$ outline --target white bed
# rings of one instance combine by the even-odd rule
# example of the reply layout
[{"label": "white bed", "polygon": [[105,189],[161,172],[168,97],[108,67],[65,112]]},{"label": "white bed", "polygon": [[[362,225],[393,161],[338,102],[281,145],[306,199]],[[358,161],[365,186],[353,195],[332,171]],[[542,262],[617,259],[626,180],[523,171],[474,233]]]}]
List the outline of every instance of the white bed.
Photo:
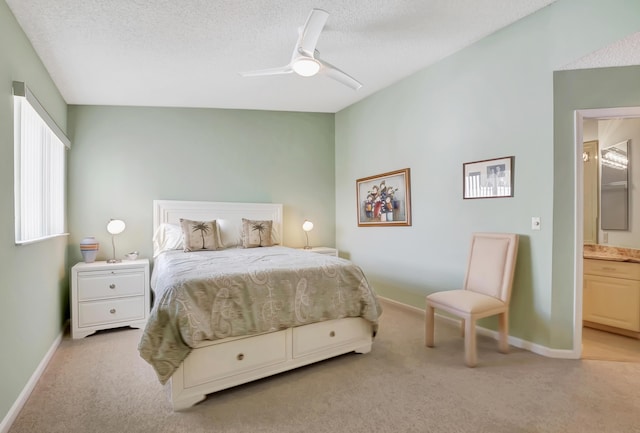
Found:
[{"label": "white bed", "polygon": [[[372,346],[374,326],[371,322],[360,317],[348,317],[332,320],[327,320],[249,336],[232,337],[216,340],[198,342],[171,376],[167,384],[173,409],[180,410],[188,408],[204,399],[207,394],[350,352],[369,353]],[[283,209],[281,204],[205,202],[156,200],[153,204],[154,233],[162,223],[179,224],[180,218],[203,221],[216,219],[223,228],[221,236],[223,244],[228,245],[239,230],[242,218],[273,221],[273,240],[283,245]]]}]

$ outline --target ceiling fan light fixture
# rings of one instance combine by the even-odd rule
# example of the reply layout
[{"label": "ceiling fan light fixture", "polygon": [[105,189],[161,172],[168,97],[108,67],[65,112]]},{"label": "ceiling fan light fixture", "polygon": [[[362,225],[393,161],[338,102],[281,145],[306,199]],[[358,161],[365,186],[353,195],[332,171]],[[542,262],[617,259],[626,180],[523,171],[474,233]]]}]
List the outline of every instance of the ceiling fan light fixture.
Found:
[{"label": "ceiling fan light fixture", "polygon": [[309,77],[314,75],[318,73],[320,69],[320,65],[319,62],[312,58],[302,57],[295,60],[292,66],[293,70],[298,74],[305,77]]},{"label": "ceiling fan light fixture", "polygon": [[325,10],[313,8],[303,28],[299,32],[299,36],[293,51],[290,62],[284,66],[257,70],[246,72],[241,72],[241,76],[250,77],[279,75],[295,73],[304,77],[310,77],[322,72],[323,75],[356,90],[363,86],[356,79],[329,63],[319,59],[319,54],[315,47],[329,15]]}]

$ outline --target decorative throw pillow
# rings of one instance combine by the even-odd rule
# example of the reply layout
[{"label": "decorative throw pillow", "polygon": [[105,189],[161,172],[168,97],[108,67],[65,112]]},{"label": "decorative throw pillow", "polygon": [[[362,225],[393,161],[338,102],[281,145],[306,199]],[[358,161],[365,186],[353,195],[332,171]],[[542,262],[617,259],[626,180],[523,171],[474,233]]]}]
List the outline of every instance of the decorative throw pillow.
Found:
[{"label": "decorative throw pillow", "polygon": [[184,219],[180,219],[180,223],[182,228],[184,248],[184,252],[196,251],[215,250],[219,247],[218,243],[217,226],[215,220],[206,222],[200,221],[195,221]]},{"label": "decorative throw pillow", "polygon": [[250,220],[242,218],[242,244],[244,248],[272,246],[272,220]]}]

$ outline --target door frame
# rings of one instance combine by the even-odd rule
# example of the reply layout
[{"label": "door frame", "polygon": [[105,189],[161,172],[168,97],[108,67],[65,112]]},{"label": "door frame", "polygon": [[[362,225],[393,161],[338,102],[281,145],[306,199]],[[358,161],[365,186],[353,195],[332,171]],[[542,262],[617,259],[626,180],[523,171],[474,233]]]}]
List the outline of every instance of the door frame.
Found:
[{"label": "door frame", "polygon": [[584,192],[584,175],[582,153],[583,155],[583,121],[589,119],[599,120],[629,118],[640,118],[640,107],[620,107],[618,108],[607,108],[575,110],[574,116],[575,157],[574,202],[575,230],[574,237],[575,241],[574,252],[574,321],[573,344],[573,356],[577,359],[582,358],[582,331],[583,281],[583,244],[584,214],[583,210]]}]

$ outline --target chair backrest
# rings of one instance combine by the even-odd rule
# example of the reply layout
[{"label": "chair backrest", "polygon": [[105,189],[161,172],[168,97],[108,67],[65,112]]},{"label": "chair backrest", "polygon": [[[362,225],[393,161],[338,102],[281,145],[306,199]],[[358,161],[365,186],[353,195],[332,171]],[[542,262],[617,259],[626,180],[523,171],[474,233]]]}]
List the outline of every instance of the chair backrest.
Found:
[{"label": "chair backrest", "polygon": [[503,233],[474,233],[472,237],[471,246],[468,262],[467,271],[464,283],[464,289],[485,294],[499,299],[508,304],[510,300],[511,290],[517,255],[519,238],[517,234]]}]

